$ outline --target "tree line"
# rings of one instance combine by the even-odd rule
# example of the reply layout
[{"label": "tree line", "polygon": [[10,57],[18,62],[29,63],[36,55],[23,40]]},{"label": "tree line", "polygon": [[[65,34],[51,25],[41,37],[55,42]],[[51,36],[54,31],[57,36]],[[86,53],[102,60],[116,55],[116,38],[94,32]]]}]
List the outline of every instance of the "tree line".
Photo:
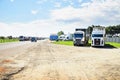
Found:
[{"label": "tree line", "polygon": [[0,36],[0,39],[14,39],[16,38],[11,36],[3,37],[5,36]]},{"label": "tree line", "polygon": [[87,29],[89,33],[90,34],[91,34],[94,27],[105,27],[106,31],[106,34],[114,35],[115,34],[119,34],[120,32],[120,23],[119,25],[107,26],[94,25],[88,27]]},{"label": "tree line", "polygon": [[[107,34],[114,35],[115,34],[119,34],[120,32],[120,23],[119,25],[107,26],[95,25],[88,26],[87,31],[90,35],[91,34],[94,27],[105,27],[106,33]],[[64,34],[64,32],[62,31],[60,31],[56,34],[59,36]]]}]

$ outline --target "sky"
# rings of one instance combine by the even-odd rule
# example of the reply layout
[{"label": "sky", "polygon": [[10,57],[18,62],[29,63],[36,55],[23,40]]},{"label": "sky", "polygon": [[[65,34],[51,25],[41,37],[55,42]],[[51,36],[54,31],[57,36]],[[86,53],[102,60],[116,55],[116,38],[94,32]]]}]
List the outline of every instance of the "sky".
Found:
[{"label": "sky", "polygon": [[73,33],[75,30],[75,28],[87,28],[88,26],[95,25],[107,26],[112,25],[116,25],[120,24],[120,0],[0,0],[0,36],[18,36],[22,35],[27,36],[33,36],[46,37],[54,33],[54,34],[61,30],[65,32],[63,33]]}]

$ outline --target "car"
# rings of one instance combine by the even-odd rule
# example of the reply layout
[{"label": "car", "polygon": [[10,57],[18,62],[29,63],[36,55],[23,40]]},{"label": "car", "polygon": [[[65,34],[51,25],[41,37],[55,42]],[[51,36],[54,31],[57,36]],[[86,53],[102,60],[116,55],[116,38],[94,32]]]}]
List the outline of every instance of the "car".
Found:
[{"label": "car", "polygon": [[37,42],[37,38],[35,37],[31,37],[31,42]]}]

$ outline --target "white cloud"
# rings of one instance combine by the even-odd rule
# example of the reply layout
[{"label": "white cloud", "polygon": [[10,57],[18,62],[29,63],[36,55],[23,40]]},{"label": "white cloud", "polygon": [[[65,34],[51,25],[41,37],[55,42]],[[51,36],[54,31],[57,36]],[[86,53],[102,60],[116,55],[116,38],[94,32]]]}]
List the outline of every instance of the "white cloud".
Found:
[{"label": "white cloud", "polygon": [[10,36],[8,35],[17,36],[23,35],[26,36],[41,36],[39,37],[44,36],[48,36],[52,33],[57,33],[57,32],[62,30],[63,31],[66,33],[71,32],[71,33],[74,32],[74,31],[76,27],[76,25],[79,26],[81,25],[79,23],[75,23],[67,24],[59,22],[52,20],[37,20],[35,21],[34,21],[26,23],[13,23],[9,24],[5,23],[0,23],[1,28],[0,31],[0,36]]},{"label": "white cloud", "polygon": [[10,2],[14,2],[14,0],[10,0]]},{"label": "white cloud", "polygon": [[69,2],[71,6],[74,5],[74,2],[70,0]]},{"label": "white cloud", "polygon": [[[24,35],[29,36],[49,36],[51,32],[52,33],[56,33],[61,30],[62,30],[66,33],[70,32],[74,32],[75,28],[80,27],[85,27],[89,26],[93,24],[103,25],[108,25],[119,24],[120,22],[120,5],[120,0],[92,0],[92,2],[87,3],[83,3],[80,8],[75,8],[71,6],[70,6],[63,8],[56,9],[51,11],[51,18],[46,20],[36,20],[31,22],[25,23],[13,23],[9,24],[5,23],[0,23],[0,27],[1,27],[0,31],[0,35],[7,36],[11,35],[14,36]],[[32,10],[31,13],[35,15],[36,14],[38,13],[38,10]],[[64,0],[66,1],[68,0]]]},{"label": "white cloud", "polygon": [[78,0],[79,4],[80,3],[84,0]]},{"label": "white cloud", "polygon": [[120,7],[119,3],[120,5],[120,0],[92,0],[92,2],[87,3],[83,3],[81,6],[81,8],[75,8],[71,6],[66,7],[61,9],[52,10],[51,13],[53,19],[56,20],[64,20],[62,21],[69,20],[77,20],[75,19],[79,20],[78,19],[82,22],[86,23],[87,25],[88,23],[95,24],[97,23],[100,24],[98,23],[103,24],[101,23],[106,24],[112,24],[120,22]]},{"label": "white cloud", "polygon": [[10,36],[8,35],[17,36],[23,35],[28,36],[49,36],[50,33],[55,32],[57,31],[55,30],[58,30],[55,23],[49,20],[37,20],[35,21],[34,21],[26,23],[13,23],[9,24],[5,23],[0,23],[1,28],[0,31],[0,36]]},{"label": "white cloud", "polygon": [[38,13],[38,10],[31,10],[31,12],[34,16],[35,15]]}]

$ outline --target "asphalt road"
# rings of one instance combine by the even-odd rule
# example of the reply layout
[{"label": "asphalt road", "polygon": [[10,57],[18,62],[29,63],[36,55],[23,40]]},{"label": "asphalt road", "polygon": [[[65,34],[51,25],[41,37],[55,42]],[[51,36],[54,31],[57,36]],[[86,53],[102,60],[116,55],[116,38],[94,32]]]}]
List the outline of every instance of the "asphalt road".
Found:
[{"label": "asphalt road", "polygon": [[30,41],[23,41],[21,42],[12,42],[4,43],[0,43],[0,50],[11,48],[20,46],[30,43]]},{"label": "asphalt road", "polygon": [[[9,80],[120,80],[120,49],[111,48],[111,49],[106,48],[102,48],[82,47],[78,47],[70,46],[58,45],[50,43],[50,41],[46,40],[42,41],[34,42],[27,42],[13,43],[9,43],[8,46],[14,46],[0,49],[0,80],[8,79]],[[7,44],[2,44],[2,48],[4,46],[7,46]]]}]

